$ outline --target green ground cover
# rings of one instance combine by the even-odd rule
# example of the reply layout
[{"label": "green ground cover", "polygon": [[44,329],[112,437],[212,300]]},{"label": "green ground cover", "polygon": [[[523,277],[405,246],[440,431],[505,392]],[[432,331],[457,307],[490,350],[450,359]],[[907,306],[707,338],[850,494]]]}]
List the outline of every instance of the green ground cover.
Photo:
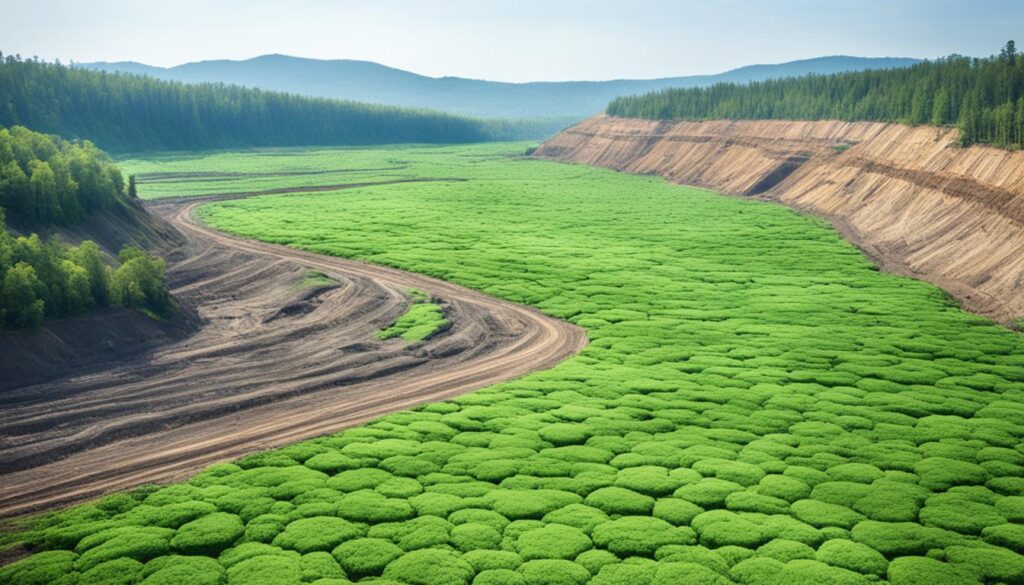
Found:
[{"label": "green ground cover", "polygon": [[[139,197],[145,199],[259,191],[270,189],[389,181],[428,178],[457,178],[453,173],[461,168],[433,162],[438,155],[460,160],[467,152],[459,147],[411,148],[380,147],[376,148],[309,148],[257,149],[211,153],[176,153],[146,155],[146,159],[129,156],[117,162],[126,174],[137,176]],[[474,151],[478,156],[484,153],[505,158],[523,153],[529,143],[502,145],[482,144]]]},{"label": "green ground cover", "polygon": [[444,311],[440,305],[431,301],[428,295],[422,291],[413,289],[409,291],[409,295],[413,300],[407,311],[402,315],[390,326],[378,332],[376,338],[384,340],[400,337],[407,342],[411,343],[424,340],[449,327],[451,323],[445,317]]},{"label": "green ground cover", "polygon": [[[825,224],[783,208],[597,169],[510,158],[520,145],[360,150],[357,156],[408,159],[410,173],[468,178],[465,182],[415,183],[224,202],[200,208],[205,222],[234,233],[429,274],[541,309],[586,328],[592,342],[577,356],[543,372],[450,400],[390,415],[360,427],[209,468],[185,484],[139,489],[36,520],[19,538],[44,551],[0,570],[0,582],[28,583],[303,583],[603,585],[723,584],[1024,583],[1024,342],[1021,336],[961,310],[932,285],[880,272]],[[241,154],[252,168],[273,169],[282,156]],[[353,150],[338,150],[331,164],[347,165]]]}]

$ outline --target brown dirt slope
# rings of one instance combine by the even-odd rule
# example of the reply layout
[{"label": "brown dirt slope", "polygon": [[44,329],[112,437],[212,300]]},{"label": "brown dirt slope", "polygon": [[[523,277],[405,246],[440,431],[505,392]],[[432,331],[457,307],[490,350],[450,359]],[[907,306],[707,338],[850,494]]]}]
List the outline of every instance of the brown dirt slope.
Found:
[{"label": "brown dirt slope", "polygon": [[838,229],[889,270],[918,277],[944,287],[967,308],[1008,324],[1024,315],[1024,153],[981,146],[958,147],[956,129],[863,122],[750,121],[664,122],[617,118],[599,115],[568,129],[543,144],[535,153],[537,157],[601,166],[632,173],[659,174],[673,182],[773,200],[830,219]]},{"label": "brown dirt slope", "polygon": [[[179,480],[212,463],[345,428],[395,410],[460,394],[554,365],[579,350],[587,341],[583,330],[530,309],[431,278],[387,268],[229,236],[196,223],[191,215],[197,200],[156,202],[148,207],[182,232],[185,242],[169,263],[168,282],[177,301],[197,314],[203,324],[195,334],[128,359],[0,393],[0,517],[18,515],[146,483]],[[408,344],[401,340],[377,341],[373,335],[407,310],[407,288],[421,289],[439,300],[453,326],[423,342]],[[335,279],[338,285],[303,288],[301,283],[311,269]]]}]

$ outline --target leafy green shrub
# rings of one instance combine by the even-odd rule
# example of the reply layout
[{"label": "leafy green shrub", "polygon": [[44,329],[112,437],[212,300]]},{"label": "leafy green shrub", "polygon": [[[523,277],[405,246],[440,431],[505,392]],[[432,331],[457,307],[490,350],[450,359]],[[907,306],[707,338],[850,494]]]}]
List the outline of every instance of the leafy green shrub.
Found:
[{"label": "leafy green shrub", "polygon": [[827,503],[809,499],[793,502],[791,509],[794,516],[800,520],[816,527],[835,526],[849,529],[863,519],[862,515],[841,505]]},{"label": "leafy green shrub", "polygon": [[389,563],[403,555],[404,551],[396,545],[387,540],[376,538],[359,538],[344,542],[333,549],[332,554],[346,574],[355,579],[380,575]]},{"label": "leafy green shrub", "polygon": [[542,428],[538,431],[542,439],[551,443],[557,446],[574,445],[581,445],[585,443],[590,436],[590,431],[586,425],[567,423],[555,423]]},{"label": "leafy green shrub", "polygon": [[973,463],[942,457],[930,457],[921,461],[915,466],[914,471],[920,478],[920,485],[935,491],[943,491],[958,485],[983,485],[989,478],[988,472],[981,466]]},{"label": "leafy green shrub", "polygon": [[571,560],[592,547],[591,539],[580,529],[559,524],[551,524],[545,527],[526,531],[519,535],[516,541],[516,549],[522,559],[526,561],[538,559],[560,559]]},{"label": "leafy green shrub", "polygon": [[477,572],[500,569],[515,570],[521,565],[523,561],[519,555],[511,551],[497,550],[488,550],[478,549],[467,553],[462,556],[462,559],[472,565]]},{"label": "leafy green shrub", "polygon": [[589,535],[596,526],[605,522],[608,520],[608,515],[604,511],[582,504],[572,504],[550,512],[543,517],[544,522],[562,524],[580,529],[585,533]]},{"label": "leafy green shrub", "polygon": [[888,562],[879,552],[868,546],[854,541],[840,539],[828,540],[818,548],[816,555],[816,559],[827,564],[867,575],[871,574],[884,576],[888,566]]},{"label": "leafy green shrub", "polygon": [[682,482],[669,476],[667,468],[657,466],[640,466],[623,469],[619,471],[615,480],[616,486],[652,496],[662,496],[670,494],[676,489],[681,486]]},{"label": "leafy green shrub", "polygon": [[591,576],[587,570],[573,562],[564,560],[555,560],[545,559],[525,562],[518,570],[524,578],[527,585],[584,585],[590,580]]},{"label": "leafy green shrub", "polygon": [[815,549],[803,543],[781,539],[775,539],[757,548],[757,555],[764,557],[773,558],[782,562],[787,562],[798,559],[815,559]]},{"label": "leafy green shrub", "polygon": [[780,585],[795,583],[807,583],[837,585],[867,585],[868,579],[857,573],[841,568],[835,567],[813,560],[800,559],[788,562],[783,567],[774,577],[772,583]]},{"label": "leafy green shrub", "polygon": [[668,545],[659,548],[656,552],[655,557],[660,563],[695,563],[711,569],[723,575],[728,575],[730,564],[717,550],[713,551],[703,546]]},{"label": "leafy green shrub", "polygon": [[876,466],[865,463],[846,463],[830,467],[827,471],[828,475],[835,481],[845,481],[869,484],[878,479],[884,478],[884,473]]},{"label": "leafy green shrub", "polygon": [[887,573],[888,581],[894,585],[934,585],[940,583],[944,585],[977,585],[981,582],[968,572],[951,565],[926,557],[907,556],[894,559],[889,565]]},{"label": "leafy green shrub", "polygon": [[728,510],[736,511],[753,512],[767,514],[784,514],[789,513],[790,509],[789,503],[785,500],[761,494],[751,491],[743,491],[741,492],[733,492],[726,497],[725,505]]},{"label": "leafy green shrub", "polygon": [[742,518],[737,518],[713,523],[698,529],[701,544],[709,547],[734,546],[740,546],[750,548],[754,548],[770,540],[771,536],[764,527]]},{"label": "leafy green shrub", "polygon": [[575,494],[560,491],[544,489],[527,491],[503,490],[495,490],[488,493],[486,497],[494,511],[509,519],[519,519],[540,518],[550,512],[568,505],[580,502],[584,499]]},{"label": "leafy green shrub", "polygon": [[302,581],[302,573],[299,559],[295,557],[271,555],[263,555],[250,558],[237,563],[227,570],[227,585],[300,585]]},{"label": "leafy green shrub", "polygon": [[621,563],[616,562],[602,566],[588,585],[650,585],[655,573],[655,567],[645,565]]},{"label": "leafy green shrub", "polygon": [[666,521],[677,526],[688,525],[691,520],[705,510],[689,501],[673,498],[663,498],[656,501],[652,512],[652,516]]},{"label": "leafy green shrub", "polygon": [[734,482],[713,478],[706,478],[692,484],[682,486],[674,492],[674,496],[691,502],[705,509],[723,507],[726,499],[731,493],[744,490],[743,486]]},{"label": "leafy green shrub", "polygon": [[424,549],[407,553],[388,564],[382,576],[412,585],[468,585],[475,574],[473,567],[453,553],[447,551],[435,549]]},{"label": "leafy green shrub", "polygon": [[505,569],[491,569],[480,572],[473,580],[471,585],[526,585],[527,581],[521,574],[513,570]]},{"label": "leafy green shrub", "polygon": [[994,581],[998,582],[1017,583],[1024,581],[1024,556],[1005,550],[993,547],[989,548],[954,546],[945,551],[948,562],[955,566],[978,577],[983,581],[989,582]]},{"label": "leafy green shrub", "polygon": [[601,524],[593,530],[592,537],[595,544],[621,557],[634,555],[641,556],[651,556],[659,547],[671,544],[695,544],[695,537],[693,531],[684,527],[674,527],[663,520],[649,517],[627,516]]},{"label": "leafy green shrub", "polygon": [[924,524],[958,532],[962,534],[979,534],[987,527],[1006,523],[1006,519],[1000,514],[995,507],[972,501],[966,498],[951,494],[937,496],[928,500],[924,508],[920,512],[920,522]]},{"label": "leafy green shrub", "polygon": [[225,572],[223,567],[213,559],[205,557],[170,555],[152,560],[145,565],[139,574],[142,584],[149,585],[222,585]]},{"label": "leafy green shrub", "polygon": [[229,547],[245,533],[245,526],[240,518],[233,514],[217,512],[192,521],[183,525],[177,532],[170,544],[173,549],[184,554],[203,555],[212,556]]},{"label": "leafy green shrub", "polygon": [[13,585],[75,585],[78,580],[78,575],[74,570],[74,565],[77,555],[69,551],[47,551],[38,553],[9,565],[0,567],[0,582],[9,583]]},{"label": "leafy green shrub", "polygon": [[329,551],[342,542],[363,535],[364,530],[358,526],[341,518],[320,516],[316,517],[300,519],[288,524],[284,531],[273,540],[273,545],[305,553],[319,551]]},{"label": "leafy green shrub", "polygon": [[186,523],[217,511],[217,507],[207,502],[190,500],[188,501],[160,506],[156,506],[145,504],[137,506],[126,512],[113,517],[121,524],[126,524],[164,527],[165,528],[177,528]]},{"label": "leafy green shrub", "polygon": [[592,549],[582,553],[576,557],[575,562],[586,569],[593,575],[597,575],[602,567],[620,562],[618,557],[608,551],[597,549]]},{"label": "leafy green shrub", "polygon": [[377,492],[368,490],[359,490],[345,495],[337,503],[337,514],[343,518],[353,521],[371,523],[400,521],[411,518],[416,515],[415,510],[407,501],[395,498],[389,498]]},{"label": "leafy green shrub", "polygon": [[[455,525],[467,523],[472,523],[483,524],[501,532],[507,527],[510,521],[496,512],[491,510],[479,509],[463,509],[453,512],[448,518],[449,522]],[[552,512],[549,516],[556,512]]]},{"label": "leafy green shrub", "polygon": [[125,558],[119,558],[99,564],[81,574],[78,581],[79,585],[132,585],[138,581],[143,564],[133,559]]},{"label": "leafy green shrub", "polygon": [[731,585],[732,581],[724,576],[700,564],[681,562],[672,562],[658,565],[650,585]]},{"label": "leafy green shrub", "polygon": [[371,538],[381,538],[390,540],[406,551],[448,544],[453,526],[445,520],[431,516],[422,516],[417,518],[403,522],[379,524],[372,527],[366,535]]},{"label": "leafy green shrub", "polygon": [[327,480],[326,487],[343,492],[354,492],[360,490],[373,489],[384,482],[394,477],[391,473],[381,469],[373,468],[359,468],[342,471],[336,475]]},{"label": "leafy green shrub", "polygon": [[94,535],[100,539],[92,542],[88,537],[79,543],[79,550],[83,550],[75,565],[77,570],[83,572],[103,562],[121,558],[130,558],[142,562],[168,554],[170,550],[170,541],[174,534],[173,530],[158,528],[131,528],[108,530],[109,538],[102,534]]},{"label": "leafy green shrub", "polygon": [[456,525],[450,532],[450,542],[459,550],[465,552],[478,549],[498,549],[502,539],[502,533],[490,526],[473,522]]},{"label": "leafy green shrub", "polygon": [[300,559],[300,568],[303,582],[308,582],[320,579],[345,579],[347,576],[338,563],[330,553],[324,552],[315,552],[303,555]]},{"label": "leafy green shrub", "polygon": [[781,573],[786,565],[778,560],[762,557],[753,557],[739,562],[730,569],[730,576],[736,581],[745,585],[774,585],[776,576]]},{"label": "leafy green shrub", "polygon": [[294,551],[281,549],[277,547],[261,543],[243,543],[231,549],[224,551],[218,558],[219,563],[227,569],[245,560],[259,556],[280,556],[298,559],[300,555]]},{"label": "leafy green shrub", "polygon": [[388,458],[380,462],[379,467],[397,476],[413,478],[435,472],[440,471],[440,466],[433,462],[425,458],[411,456],[400,455]]},{"label": "leafy green shrub", "polygon": [[755,485],[767,475],[762,468],[754,464],[715,458],[700,459],[692,465],[693,469],[705,477],[714,477],[722,480],[734,482],[744,486],[750,486]]},{"label": "leafy green shrub", "polygon": [[342,471],[349,470],[358,469],[360,465],[359,461],[353,458],[335,451],[329,451],[323,453],[317,454],[306,460],[303,464],[311,469],[333,475]]},{"label": "leafy green shrub", "polygon": [[982,529],[982,538],[987,542],[994,545],[1003,547],[1024,554],[1024,526],[1017,524],[1004,524],[996,526],[992,526]]},{"label": "leafy green shrub", "polygon": [[853,527],[852,534],[853,539],[870,547],[887,557],[925,554],[929,549],[943,548],[956,544],[960,539],[956,534],[940,529],[907,522],[893,523],[885,523],[873,521],[863,521]]},{"label": "leafy green shrub", "polygon": [[655,504],[655,498],[627,489],[613,486],[599,489],[588,495],[585,500],[586,505],[599,509],[609,514],[632,515],[645,515],[651,512]]}]

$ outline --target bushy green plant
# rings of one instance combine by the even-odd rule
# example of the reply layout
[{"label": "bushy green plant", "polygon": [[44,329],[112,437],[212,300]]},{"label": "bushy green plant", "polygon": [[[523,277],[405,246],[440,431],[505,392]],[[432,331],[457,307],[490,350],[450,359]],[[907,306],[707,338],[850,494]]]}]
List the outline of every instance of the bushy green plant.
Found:
[{"label": "bushy green plant", "polygon": [[318,551],[329,551],[344,541],[363,535],[364,530],[359,526],[340,518],[318,516],[320,517],[305,518],[296,520],[287,525],[284,531],[273,540],[274,546],[290,549],[303,553]]},{"label": "bushy green plant", "polygon": [[648,514],[652,511],[655,504],[655,498],[624,488],[612,486],[599,489],[589,494],[584,501],[586,505],[599,509],[609,514],[630,515],[643,515]]},{"label": "bushy green plant", "polygon": [[502,539],[502,534],[496,529],[488,525],[469,522],[455,526],[450,532],[450,542],[459,550],[465,552],[478,549],[498,549]]},{"label": "bushy green plant", "polygon": [[261,555],[244,560],[234,565],[227,570],[227,585],[298,585],[302,583],[302,572],[299,558],[286,556],[270,555]]},{"label": "bushy green plant", "polygon": [[403,555],[404,551],[396,545],[387,540],[376,538],[358,538],[344,542],[333,549],[332,554],[346,574],[355,579],[371,576],[380,575],[389,563]]},{"label": "bushy green plant", "polygon": [[591,539],[580,529],[559,524],[551,524],[544,527],[526,531],[519,535],[516,541],[516,549],[522,559],[528,561],[538,559],[560,559],[571,560],[592,547]]},{"label": "bushy green plant", "polygon": [[383,573],[384,577],[396,580],[411,585],[468,585],[475,574],[473,567],[453,553],[447,551],[435,549],[425,549],[410,552],[389,563]]},{"label": "bushy green plant", "polygon": [[80,575],[78,583],[82,585],[132,585],[139,581],[139,574],[143,567],[143,563],[129,558],[120,558],[98,564]]},{"label": "bushy green plant", "polygon": [[887,575],[888,581],[894,585],[933,585],[939,583],[951,585],[977,585],[981,582],[968,572],[953,566],[931,558],[914,556],[908,556],[895,559],[889,564]]},{"label": "bushy green plant", "polygon": [[627,516],[601,524],[593,530],[592,537],[595,544],[621,557],[628,556],[651,556],[659,547],[671,544],[694,544],[696,539],[692,530],[684,527],[675,527],[664,521],[656,518],[637,516]]},{"label": "bushy green plant", "polygon": [[816,559],[829,565],[846,569],[867,575],[871,574],[881,576],[885,575],[888,564],[884,556],[869,546],[853,541],[842,539],[834,539],[825,542],[818,549],[815,555]]},{"label": "bushy green plant", "polygon": [[164,557],[160,557],[149,562],[143,567],[139,575],[142,584],[149,585],[219,585],[223,582],[225,571],[215,560],[207,557],[185,556],[172,555]]},{"label": "bushy green plant", "polygon": [[585,585],[592,577],[586,569],[575,563],[564,560],[557,560],[545,559],[543,560],[534,560],[526,562],[519,568],[519,572],[523,577],[527,585]]},{"label": "bushy green plant", "polygon": [[180,527],[171,542],[171,547],[182,554],[190,555],[204,555],[215,556],[236,542],[245,533],[245,526],[240,518],[233,514],[217,512],[189,522]]}]

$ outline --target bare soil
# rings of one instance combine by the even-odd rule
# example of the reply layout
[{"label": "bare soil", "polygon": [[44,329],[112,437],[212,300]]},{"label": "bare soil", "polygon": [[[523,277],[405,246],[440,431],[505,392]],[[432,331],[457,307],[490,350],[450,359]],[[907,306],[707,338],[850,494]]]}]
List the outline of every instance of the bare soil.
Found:
[{"label": "bare soil", "polygon": [[[527,307],[499,300],[443,281],[379,266],[234,237],[202,226],[193,217],[196,200],[164,201],[146,205],[182,233],[185,241],[171,257],[167,280],[183,310],[195,312],[201,325],[193,335],[90,370],[4,391],[0,396],[0,516],[9,517],[63,505],[143,484],[178,481],[210,464],[349,427],[399,409],[450,397],[551,366],[579,351],[588,342],[583,330]],[[421,289],[441,302],[453,327],[423,342],[409,345],[399,339],[379,342],[373,336],[407,309],[409,288]],[[302,289],[300,283],[310,269],[319,271],[340,283],[336,286]]]}]

